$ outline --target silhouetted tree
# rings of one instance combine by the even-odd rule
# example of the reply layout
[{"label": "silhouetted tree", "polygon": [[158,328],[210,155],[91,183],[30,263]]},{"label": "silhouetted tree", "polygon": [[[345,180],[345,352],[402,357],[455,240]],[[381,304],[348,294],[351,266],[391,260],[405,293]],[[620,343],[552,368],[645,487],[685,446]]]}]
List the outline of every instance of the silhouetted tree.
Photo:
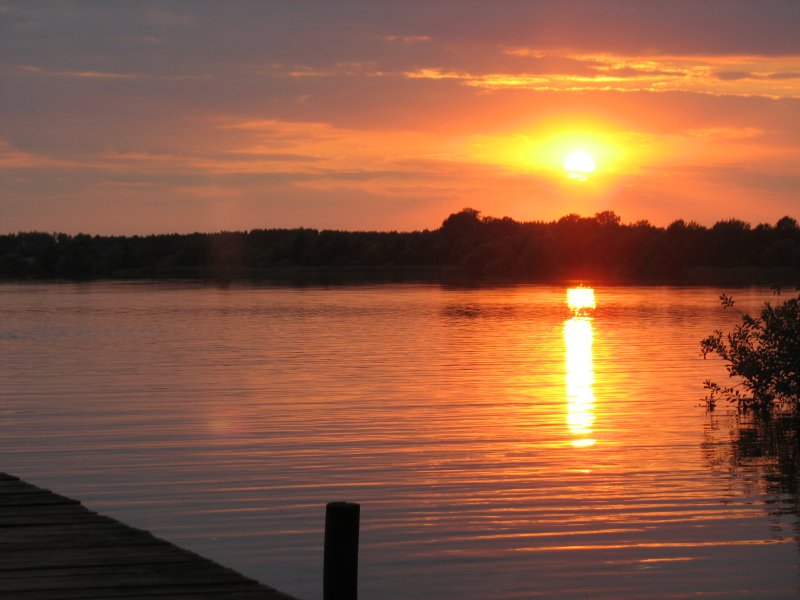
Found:
[{"label": "silhouetted tree", "polygon": [[30,264],[23,255],[18,252],[6,252],[0,256],[0,276],[13,279],[21,279],[27,276],[30,268]]},{"label": "silhouetted tree", "polygon": [[613,211],[600,211],[590,218],[571,213],[553,222],[518,222],[509,218],[482,217],[478,210],[466,208],[447,217],[439,229],[411,232],[354,232],[306,229],[255,229],[248,232],[227,231],[218,233],[169,234],[127,237],[54,234],[34,232],[0,235],[0,278],[49,277],[84,278],[190,273],[209,267],[221,269],[260,269],[313,267],[370,266],[456,267],[477,276],[537,279],[558,278],[628,279],[662,281],[684,281],[699,268],[750,267],[800,269],[800,230],[795,219],[785,216],[773,226],[763,223],[754,228],[736,219],[717,222],[711,229],[679,219],[662,229],[642,220],[628,225]]}]

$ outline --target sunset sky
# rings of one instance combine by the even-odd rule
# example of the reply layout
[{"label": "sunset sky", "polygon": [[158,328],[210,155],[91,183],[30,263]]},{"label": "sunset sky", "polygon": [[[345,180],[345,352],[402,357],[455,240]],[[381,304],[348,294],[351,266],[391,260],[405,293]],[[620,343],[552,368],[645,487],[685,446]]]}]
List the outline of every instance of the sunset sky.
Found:
[{"label": "sunset sky", "polygon": [[[647,219],[659,226],[681,217],[709,225],[725,217],[772,223],[785,214],[800,217],[800,8],[798,0],[586,1],[224,1],[0,1],[0,233],[35,230],[121,234],[308,226],[318,228],[400,230],[436,228],[447,215],[466,207],[519,220],[551,220],[572,212],[587,215],[613,209],[626,222]],[[567,154],[579,150],[590,154],[597,168],[585,177],[571,177],[562,167]]]}]

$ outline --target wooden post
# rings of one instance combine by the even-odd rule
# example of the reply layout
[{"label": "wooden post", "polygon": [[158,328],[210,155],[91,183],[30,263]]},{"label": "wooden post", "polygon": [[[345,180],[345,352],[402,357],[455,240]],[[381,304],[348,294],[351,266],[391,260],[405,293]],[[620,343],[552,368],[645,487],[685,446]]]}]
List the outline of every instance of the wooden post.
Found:
[{"label": "wooden post", "polygon": [[323,596],[324,600],[357,600],[357,582],[360,505],[355,503],[341,502],[330,502],[326,507],[324,550]]}]

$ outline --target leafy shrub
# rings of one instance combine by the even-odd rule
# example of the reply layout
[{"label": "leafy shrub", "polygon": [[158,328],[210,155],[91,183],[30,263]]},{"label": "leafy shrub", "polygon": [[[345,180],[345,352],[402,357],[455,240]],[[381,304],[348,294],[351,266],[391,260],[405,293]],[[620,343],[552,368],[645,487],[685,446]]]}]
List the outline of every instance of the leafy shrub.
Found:
[{"label": "leafy shrub", "polygon": [[[723,386],[709,380],[704,383],[708,393],[706,400],[709,410],[714,409],[717,398],[722,397],[737,404],[739,411],[751,411],[768,414],[777,409],[800,413],[800,295],[778,304],[765,303],[758,318],[742,312],[740,323],[727,335],[718,329],[700,342],[704,358],[711,354],[716,354],[724,360],[730,377],[740,379],[735,385]],[[733,299],[723,293],[720,297],[724,308],[731,309],[734,305]]]}]

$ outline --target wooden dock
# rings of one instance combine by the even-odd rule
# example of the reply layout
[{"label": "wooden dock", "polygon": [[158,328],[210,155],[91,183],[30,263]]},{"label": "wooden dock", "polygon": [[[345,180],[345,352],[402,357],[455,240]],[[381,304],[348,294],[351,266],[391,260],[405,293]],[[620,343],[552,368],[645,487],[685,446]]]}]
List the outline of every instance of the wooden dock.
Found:
[{"label": "wooden dock", "polygon": [[27,483],[11,475],[0,473],[0,598],[7,600],[56,600],[138,598],[153,600],[168,598],[172,600],[294,600],[289,596],[193,553],[115,520],[88,510],[77,501]]}]

